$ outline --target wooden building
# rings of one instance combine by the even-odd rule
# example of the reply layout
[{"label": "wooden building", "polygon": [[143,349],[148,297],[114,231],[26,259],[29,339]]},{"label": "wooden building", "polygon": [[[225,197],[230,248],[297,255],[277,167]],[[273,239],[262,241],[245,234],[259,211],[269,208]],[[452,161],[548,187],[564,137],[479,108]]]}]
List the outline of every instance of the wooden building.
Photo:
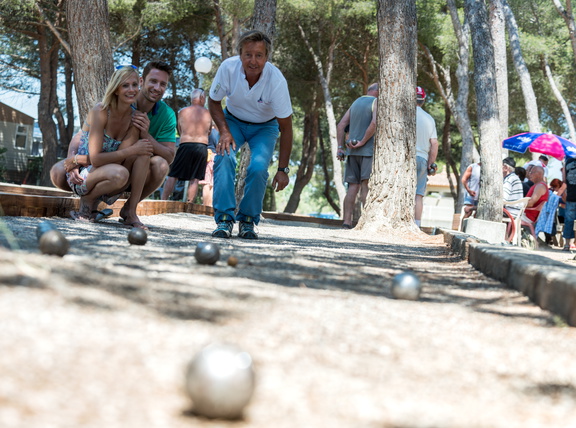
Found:
[{"label": "wooden building", "polygon": [[6,149],[4,153],[0,154],[0,173],[4,173],[0,180],[2,181],[21,184],[26,182],[30,166],[36,157],[36,164],[39,154],[38,143],[34,146],[33,136],[34,124],[34,118],[7,105],[0,102],[0,148]]}]

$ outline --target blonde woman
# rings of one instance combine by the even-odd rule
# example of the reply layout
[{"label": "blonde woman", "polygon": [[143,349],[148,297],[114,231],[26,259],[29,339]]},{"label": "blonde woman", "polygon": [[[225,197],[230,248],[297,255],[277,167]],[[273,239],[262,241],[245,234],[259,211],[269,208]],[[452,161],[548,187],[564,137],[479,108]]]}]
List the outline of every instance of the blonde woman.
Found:
[{"label": "blonde woman", "polygon": [[[140,221],[136,214],[136,210],[149,169],[150,157],[153,153],[152,143],[144,139],[139,139],[139,130],[132,125],[133,104],[139,91],[139,76],[134,66],[122,66],[115,71],[111,78],[102,101],[96,104],[90,112],[82,130],[81,143],[77,154],[66,163],[68,183],[75,194],[81,197],[79,211],[72,211],[71,215],[75,220],[94,221],[98,212],[94,210],[100,200],[106,200],[108,195],[117,195],[129,187],[131,192],[123,213],[124,225],[147,229]],[[79,166],[77,173],[74,167]]]}]

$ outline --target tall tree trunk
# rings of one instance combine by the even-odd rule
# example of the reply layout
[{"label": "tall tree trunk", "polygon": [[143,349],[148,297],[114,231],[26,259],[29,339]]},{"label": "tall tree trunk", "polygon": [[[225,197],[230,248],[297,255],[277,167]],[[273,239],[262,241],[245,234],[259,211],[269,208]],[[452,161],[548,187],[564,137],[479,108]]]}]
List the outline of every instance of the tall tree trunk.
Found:
[{"label": "tall tree trunk", "polygon": [[65,57],[65,90],[66,98],[65,102],[66,110],[66,139],[63,145],[66,151],[63,153],[67,154],[68,145],[74,134],[74,122],[73,89],[74,85],[73,78],[73,72],[72,59],[68,53],[67,53]]},{"label": "tall tree trunk", "polygon": [[[303,40],[313,59],[317,69],[318,76],[323,93],[326,117],[327,117],[329,131],[330,147],[333,159],[337,159],[338,142],[337,141],[336,120],[330,90],[330,84],[332,72],[334,64],[334,52],[336,45],[336,37],[334,37],[329,48],[326,69],[326,74],[324,71],[324,66],[320,58],[311,45],[308,37],[299,23],[298,27]],[[334,183],[338,196],[340,206],[343,207],[344,199],[346,195],[346,191],[343,182],[343,177],[342,166],[340,162],[334,160],[333,165],[333,171]]]},{"label": "tall tree trunk", "polygon": [[340,217],[341,213],[340,204],[339,206],[332,196],[331,191],[333,187],[332,184],[332,178],[330,175],[330,171],[328,167],[329,161],[329,156],[325,147],[324,140],[320,131],[318,134],[318,136],[321,158],[321,163],[325,180],[324,192],[323,192],[326,199],[329,204]]},{"label": "tall tree trunk", "polygon": [[[451,112],[449,107],[445,104],[445,117],[442,138],[442,148],[445,160],[446,160],[446,172],[450,188],[450,192],[454,200],[455,211],[458,205],[458,194],[460,193],[461,183],[459,179],[459,172],[451,154],[451,136],[450,132],[451,122]],[[452,172],[456,177],[456,183],[453,183],[452,176]]]},{"label": "tall tree trunk", "polygon": [[379,82],[380,90],[378,100],[377,117],[379,125],[375,137],[373,169],[369,184],[369,191],[363,213],[357,227],[365,230],[382,231],[399,228],[416,231],[417,227],[413,221],[414,213],[416,162],[415,142],[416,138],[416,102],[415,98],[417,38],[416,5],[414,0],[399,1],[395,0],[378,0],[378,10],[377,15],[380,59],[379,72]]},{"label": "tall tree trunk", "polygon": [[499,134],[501,142],[508,137],[509,108],[508,97],[508,80],[506,53],[506,46],[505,19],[501,0],[490,0],[490,29],[492,37],[495,60],[496,84],[499,110],[500,132]]},{"label": "tall tree trunk", "polygon": [[304,128],[302,146],[302,155],[300,160],[300,164],[296,173],[296,178],[293,189],[284,211],[288,213],[295,213],[300,202],[301,194],[303,190],[310,181],[313,175],[318,145],[319,123],[319,114],[316,107],[316,102],[314,102],[311,111],[306,114],[304,120]]},{"label": "tall tree trunk", "polygon": [[40,184],[43,186],[51,186],[50,173],[50,169],[57,161],[57,134],[56,125],[53,119],[53,113],[58,104],[56,90],[59,44],[57,41],[51,43],[52,36],[46,28],[40,24],[38,27],[38,46],[40,65],[40,94],[38,106],[38,122],[43,138],[43,151],[42,172],[40,178]]},{"label": "tall tree trunk", "polygon": [[558,101],[561,107],[565,117],[566,123],[568,127],[571,141],[576,141],[576,133],[573,120],[571,114],[569,107],[561,92],[557,86],[553,76],[552,71],[548,62],[546,55],[542,55],[541,61],[543,71],[552,89],[554,95]]},{"label": "tall tree trunk", "polygon": [[225,23],[220,2],[220,0],[213,0],[213,5],[215,13],[216,30],[218,35],[219,40],[221,49],[221,57],[223,61],[229,57],[229,47],[226,35]]},{"label": "tall tree trunk", "polygon": [[100,101],[105,93],[105,89],[114,70],[109,28],[108,1],[104,0],[78,1],[66,0],[67,21],[70,44],[71,45],[79,112],[81,121],[85,120],[88,112],[96,102]]},{"label": "tall tree trunk", "polygon": [[498,222],[502,222],[502,180],[501,147],[499,135],[498,97],[496,91],[496,83],[494,57],[486,7],[483,0],[465,0],[465,11],[471,28],[474,64],[474,74],[478,127],[480,138],[480,151],[482,164],[481,173],[481,183],[477,217],[484,220]]},{"label": "tall tree trunk", "polygon": [[576,25],[571,4],[571,0],[566,0],[566,8],[563,7],[559,0],[552,0],[558,12],[564,20],[568,29],[571,45],[573,52],[575,62],[576,60]]},{"label": "tall tree trunk", "polygon": [[[530,132],[541,132],[541,127],[539,118],[537,101],[531,81],[530,75],[522,54],[520,43],[518,28],[514,15],[506,0],[501,0],[503,9],[505,15],[513,61],[520,81],[526,109],[528,127]],[[539,155],[533,154],[537,157]]]},{"label": "tall tree trunk", "polygon": [[[431,66],[431,76],[440,94],[449,108],[462,139],[462,148],[460,160],[460,172],[454,169],[454,173],[461,176],[469,164],[479,160],[479,155],[476,149],[474,136],[468,110],[469,86],[469,67],[470,49],[469,44],[470,30],[468,21],[465,17],[462,24],[454,0],[447,0],[448,8],[456,37],[458,41],[458,63],[456,71],[457,85],[457,93],[455,99],[451,78],[451,73],[449,69],[445,69],[438,64],[427,47],[422,45],[423,50]],[[455,207],[456,212],[460,212],[463,205],[465,194],[465,190],[461,185]],[[444,86],[440,81],[440,77],[437,68],[441,70],[444,81]]]},{"label": "tall tree trunk", "polygon": [[[131,64],[132,64],[140,68],[141,63],[142,49],[142,40],[141,31],[131,40],[132,51]],[[140,29],[141,25],[140,24],[142,20],[142,12],[146,6],[146,0],[137,0],[134,4],[132,8],[132,18],[133,22],[137,22]]]}]

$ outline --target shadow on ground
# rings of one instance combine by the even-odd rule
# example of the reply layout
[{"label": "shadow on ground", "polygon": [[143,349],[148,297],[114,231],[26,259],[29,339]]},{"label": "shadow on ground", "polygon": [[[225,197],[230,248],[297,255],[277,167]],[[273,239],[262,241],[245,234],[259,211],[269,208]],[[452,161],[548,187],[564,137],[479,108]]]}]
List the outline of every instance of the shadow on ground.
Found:
[{"label": "shadow on ground", "polygon": [[[204,231],[161,225],[151,228],[146,246],[131,246],[126,239],[129,230],[112,219],[100,224],[83,224],[63,219],[52,220],[72,243],[69,255],[62,259],[37,254],[36,227],[42,219],[20,217],[7,219],[0,237],[0,245],[14,249],[50,269],[53,274],[63,277],[72,286],[98,288],[171,318],[221,323],[241,315],[236,306],[228,305],[227,301],[243,302],[248,307],[255,302],[272,298],[251,288],[250,284],[270,284],[281,287],[353,293],[391,299],[390,286],[393,276],[405,270],[411,270],[419,276],[424,286],[422,301],[429,303],[448,303],[467,307],[471,310],[505,316],[537,319],[547,324],[552,324],[547,315],[537,315],[521,309],[527,300],[514,293],[490,297],[475,291],[505,288],[502,284],[486,277],[452,254],[442,245],[409,243],[400,245],[353,240],[335,233],[314,233],[310,236],[276,237],[254,241],[230,240],[215,240]],[[199,241],[216,241],[221,248],[221,260],[214,266],[199,265],[194,258],[195,246]],[[71,298],[72,303],[112,311],[112,306],[82,296]],[[28,285],[32,282],[24,277],[2,281],[6,285]],[[240,260],[236,268],[226,265],[226,260],[232,254]]]}]

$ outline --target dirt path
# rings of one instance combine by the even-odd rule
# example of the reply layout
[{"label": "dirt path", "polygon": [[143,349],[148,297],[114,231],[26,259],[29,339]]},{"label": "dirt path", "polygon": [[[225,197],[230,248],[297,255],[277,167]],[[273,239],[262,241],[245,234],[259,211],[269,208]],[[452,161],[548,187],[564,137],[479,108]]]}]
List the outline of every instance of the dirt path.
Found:
[{"label": "dirt path", "polygon": [[[152,228],[146,247],[129,246],[126,231],[113,220],[98,225],[53,219],[74,244],[64,259],[39,255],[34,235],[38,219],[3,217],[21,250],[0,252],[0,428],[95,427],[312,427],[576,427],[576,332],[514,291],[506,289],[448,253],[440,237],[423,237],[419,243],[400,238],[376,240],[358,232],[266,221],[260,227],[260,241],[220,240],[222,259],[216,266],[199,266],[192,256],[197,242],[209,239],[213,219],[189,214],[169,214],[142,218]],[[257,389],[243,421],[233,422],[203,420],[190,414],[190,402],[182,391],[184,367],[197,350],[213,341],[233,342],[252,354],[257,374]],[[390,291],[390,278],[405,269],[414,269],[425,285],[420,302],[393,300]],[[236,269],[225,264],[229,254],[239,258]]]}]

